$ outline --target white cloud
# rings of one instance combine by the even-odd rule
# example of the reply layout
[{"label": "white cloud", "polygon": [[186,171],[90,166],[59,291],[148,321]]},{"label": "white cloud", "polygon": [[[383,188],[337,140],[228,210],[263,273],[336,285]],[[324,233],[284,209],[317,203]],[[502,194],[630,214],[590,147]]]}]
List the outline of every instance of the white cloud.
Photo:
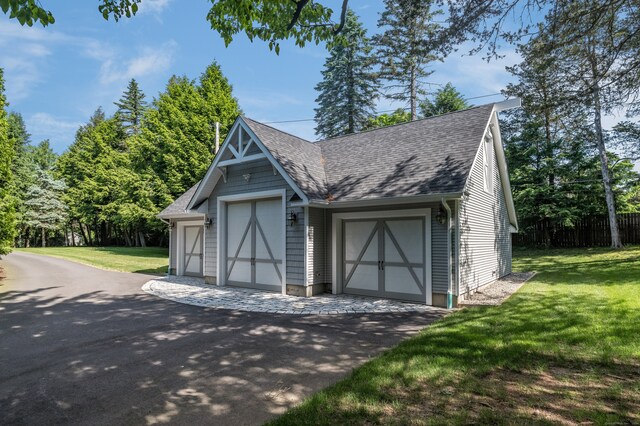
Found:
[{"label": "white cloud", "polygon": [[[488,62],[482,58],[482,53],[471,56],[453,52],[443,63],[438,64],[433,67],[435,71],[431,79],[433,83],[444,84],[450,82],[466,97],[480,96],[498,93],[505,88],[508,83],[516,80],[504,67],[518,64],[522,59],[514,48],[502,50],[503,58],[492,60]],[[469,50],[468,46],[462,45],[459,52],[465,52]],[[484,103],[479,99],[475,104]],[[496,99],[490,97],[488,101]]]},{"label": "white cloud", "polygon": [[[2,20],[0,27],[0,49],[11,52],[11,54],[0,55],[0,65],[5,71],[7,97],[11,103],[28,97],[38,85],[46,82],[48,57],[62,49],[73,49],[85,56],[99,63],[98,81],[102,86],[106,86],[164,71],[170,67],[177,45],[173,40],[155,47],[147,46],[140,48],[134,56],[130,57],[130,48],[124,53],[110,44],[91,37],[72,36],[47,28],[23,27],[12,21]],[[160,12],[168,6],[169,0],[148,0],[140,4],[149,3],[146,10]]]},{"label": "white cloud", "polygon": [[32,135],[32,140],[36,143],[44,139],[50,139],[51,145],[54,150],[59,153],[63,151],[73,141],[76,130],[82,125],[82,123],[54,116],[48,113],[42,112],[38,112],[33,114],[25,119],[27,127]]},{"label": "white cloud", "polygon": [[139,14],[150,13],[158,14],[164,11],[168,7],[172,0],[143,0],[139,5]]},{"label": "white cloud", "polygon": [[0,68],[3,68],[5,72],[6,90],[6,95],[10,104],[13,102],[26,98],[29,94],[33,86],[41,81],[41,76],[38,67],[37,61],[34,61],[30,58],[8,57],[0,57]]},{"label": "white cloud", "polygon": [[112,54],[103,61],[100,72],[99,80],[102,85],[109,85],[113,83],[119,83],[135,78],[139,78],[151,74],[166,71],[173,62],[173,58],[177,45],[176,41],[170,41],[154,48],[147,47],[143,48],[138,56],[124,61]]}]

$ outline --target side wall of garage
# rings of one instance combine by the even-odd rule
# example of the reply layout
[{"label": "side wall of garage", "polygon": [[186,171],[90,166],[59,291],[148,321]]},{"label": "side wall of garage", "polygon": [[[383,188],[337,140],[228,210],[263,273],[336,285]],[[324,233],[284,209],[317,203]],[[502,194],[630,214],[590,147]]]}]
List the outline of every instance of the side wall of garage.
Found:
[{"label": "side wall of garage", "polygon": [[[505,197],[499,174],[498,164],[493,147],[493,141],[489,142],[483,141],[473,164],[465,196],[460,203],[459,225],[460,235],[459,273],[460,277],[459,292],[462,296],[511,272],[511,239],[510,226]],[[489,163],[491,179],[488,184],[489,188],[485,189],[484,174],[484,160],[485,148],[491,159]]]},{"label": "side wall of garage", "polygon": [[[274,172],[274,168],[267,159],[242,164],[227,166],[227,181],[219,180],[208,200],[208,216],[212,221],[212,226],[205,230],[205,278],[208,283],[217,284],[217,255],[218,251],[217,232],[217,197],[220,196],[241,194],[279,189],[285,189],[288,202],[295,193],[278,172]],[[286,283],[299,286],[304,285],[304,267],[305,263],[304,252],[304,209],[300,207],[290,207],[287,202],[287,216],[292,210],[297,216],[297,222],[291,227],[287,220],[286,239]],[[250,175],[249,180],[245,179],[244,175]]]}]

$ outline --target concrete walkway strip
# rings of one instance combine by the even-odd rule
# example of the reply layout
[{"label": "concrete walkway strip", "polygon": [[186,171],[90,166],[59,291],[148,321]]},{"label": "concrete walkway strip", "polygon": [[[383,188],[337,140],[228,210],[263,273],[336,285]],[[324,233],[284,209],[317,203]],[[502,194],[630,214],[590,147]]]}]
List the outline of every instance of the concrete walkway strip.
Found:
[{"label": "concrete walkway strip", "polygon": [[144,284],[142,290],[148,293],[166,299],[181,303],[204,307],[216,308],[252,312],[305,315],[326,315],[370,313],[423,312],[443,312],[447,310],[437,307],[391,300],[347,295],[337,295],[325,294],[312,297],[299,297],[264,291],[225,286],[218,286],[205,284],[203,279],[197,278],[177,276],[171,276],[151,280]]}]

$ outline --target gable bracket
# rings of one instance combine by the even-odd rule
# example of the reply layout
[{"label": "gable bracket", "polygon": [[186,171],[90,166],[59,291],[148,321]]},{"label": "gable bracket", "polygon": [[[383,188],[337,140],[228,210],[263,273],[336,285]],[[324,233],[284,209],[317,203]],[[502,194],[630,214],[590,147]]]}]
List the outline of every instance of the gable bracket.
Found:
[{"label": "gable bracket", "polygon": [[227,183],[227,167],[225,166],[221,166],[223,167],[217,167],[217,168],[220,172],[222,174],[223,182],[226,183]]}]

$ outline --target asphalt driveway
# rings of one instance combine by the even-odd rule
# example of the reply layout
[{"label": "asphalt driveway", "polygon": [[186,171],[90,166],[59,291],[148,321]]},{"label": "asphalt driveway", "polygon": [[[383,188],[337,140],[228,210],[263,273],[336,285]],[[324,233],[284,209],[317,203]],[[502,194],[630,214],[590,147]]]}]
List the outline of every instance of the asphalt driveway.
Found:
[{"label": "asphalt driveway", "polygon": [[318,316],[294,316],[212,309],[180,304],[145,294],[139,289],[151,276],[105,271],[55,258],[14,252],[0,261],[8,276],[0,282],[0,424],[203,424],[259,424],[283,412],[309,395],[333,383],[363,362],[418,331],[443,314],[436,312]]}]

